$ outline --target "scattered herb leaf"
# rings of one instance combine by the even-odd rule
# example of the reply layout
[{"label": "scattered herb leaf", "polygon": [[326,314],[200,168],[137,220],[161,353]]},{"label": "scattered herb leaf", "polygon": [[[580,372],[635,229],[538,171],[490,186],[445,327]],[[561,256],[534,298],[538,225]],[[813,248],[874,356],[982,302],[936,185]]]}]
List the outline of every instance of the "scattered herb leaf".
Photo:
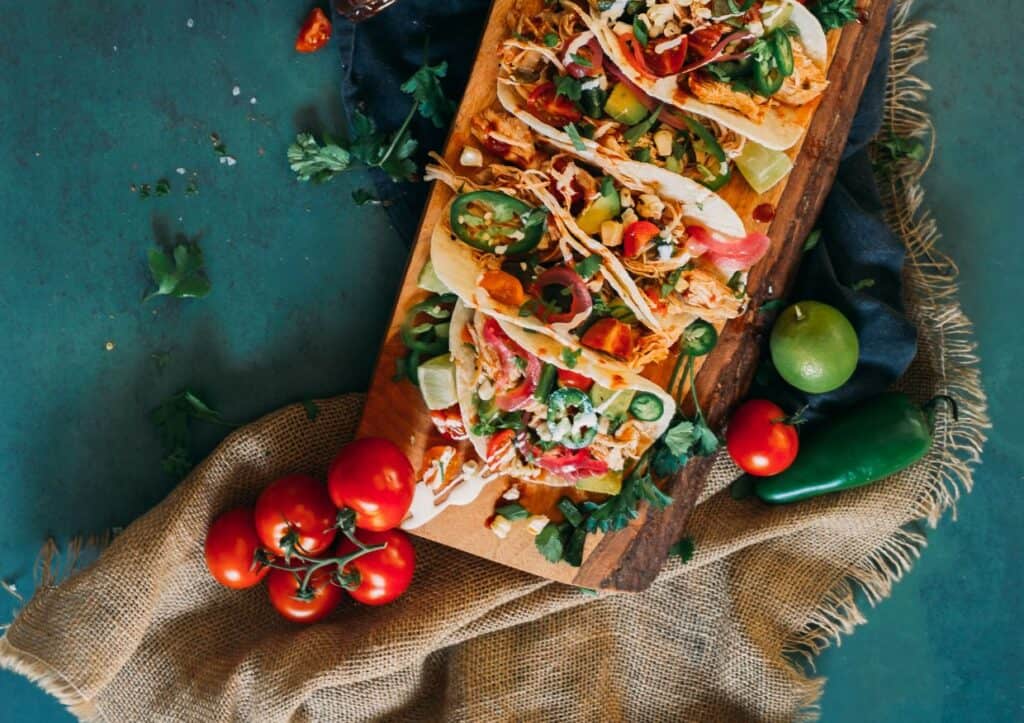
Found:
[{"label": "scattered herb leaf", "polygon": [[559,36],[554,33],[547,33],[543,39],[546,47],[554,47],[558,45],[560,41]]},{"label": "scattered herb leaf", "polygon": [[318,406],[314,401],[307,399],[302,401],[302,404],[306,413],[308,420],[312,421],[316,419],[320,411]]},{"label": "scattered herb leaf", "polygon": [[669,552],[670,556],[674,555],[680,558],[681,562],[685,564],[691,560],[693,556],[695,548],[694,542],[691,537],[686,537],[681,539],[670,547]]},{"label": "scattered herb leaf", "polygon": [[298,180],[303,182],[310,181],[319,184],[330,180],[336,175],[348,169],[351,158],[350,153],[340,146],[328,143],[321,146],[310,133],[301,133],[296,136],[296,141],[288,147],[287,156],[291,170],[296,173]]},{"label": "scattered herb leaf", "polygon": [[157,295],[167,295],[179,298],[202,298],[210,292],[211,285],[205,274],[202,251],[196,243],[177,245],[170,254],[159,247],[148,251],[148,263],[153,280],[157,287],[145,297],[144,302]]},{"label": "scattered herb leaf", "polygon": [[563,546],[559,528],[555,523],[549,522],[535,538],[535,544],[537,548],[548,562],[557,562],[562,559],[563,551]]},{"label": "scattered herb leaf", "polygon": [[164,401],[151,412],[150,417],[157,430],[164,452],[162,467],[166,472],[179,478],[184,476],[193,466],[189,451],[191,419],[223,424],[220,414],[203,401],[197,394],[186,388]]},{"label": "scattered herb leaf", "polygon": [[582,96],[582,86],[579,80],[568,75],[560,76],[555,79],[556,97],[562,95],[575,102],[580,100]]},{"label": "scattered herb leaf", "polygon": [[582,349],[574,351],[564,346],[561,353],[561,357],[566,366],[570,369],[575,368],[579,357],[582,353]]},{"label": "scattered herb leaf", "polygon": [[505,518],[511,521],[519,520],[528,518],[530,515],[529,511],[519,503],[513,502],[502,506],[495,509],[495,514]]},{"label": "scattered herb leaf", "polygon": [[860,291],[864,289],[874,287],[876,283],[875,279],[871,278],[864,278],[854,283],[850,288],[854,291]]},{"label": "scattered herb leaf", "polygon": [[575,265],[575,270],[578,275],[585,280],[593,277],[602,266],[602,260],[600,256],[596,254],[592,254]]},{"label": "scattered herb leaf", "polygon": [[443,61],[435,66],[424,64],[407,80],[399,87],[403,92],[412,95],[417,104],[417,108],[421,116],[431,121],[435,127],[440,128],[445,126],[455,110],[455,104],[445,96],[439,80],[447,75],[447,62]]},{"label": "scattered herb leaf", "polygon": [[817,18],[826,32],[832,29],[840,28],[851,22],[858,21],[858,16],[856,5],[856,0],[820,0],[810,5],[810,9]]},{"label": "scattered herb leaf", "polygon": [[563,129],[569,137],[573,144],[574,148],[578,151],[586,151],[586,146],[582,139],[578,130],[574,123],[570,123],[562,127]]},{"label": "scattered herb leaf", "polygon": [[649,31],[640,16],[636,16],[633,20],[633,33],[640,45],[646,48],[649,41]]},{"label": "scattered herb leaf", "polygon": [[803,244],[802,251],[805,253],[813,249],[819,244],[822,234],[822,229],[814,229],[809,235]]},{"label": "scattered herb leaf", "polygon": [[759,313],[768,313],[782,307],[786,302],[782,299],[770,299],[762,303],[759,309]]}]

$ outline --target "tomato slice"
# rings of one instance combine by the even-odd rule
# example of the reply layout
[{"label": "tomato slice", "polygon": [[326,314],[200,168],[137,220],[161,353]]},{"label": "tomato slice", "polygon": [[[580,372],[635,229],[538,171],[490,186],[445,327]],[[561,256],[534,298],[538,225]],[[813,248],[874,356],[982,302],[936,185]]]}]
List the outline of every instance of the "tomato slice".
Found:
[{"label": "tomato slice", "polygon": [[301,28],[295,43],[295,48],[298,52],[309,53],[315,52],[325,46],[331,37],[332,27],[330,21],[320,7],[314,7],[307,17]]},{"label": "tomato slice", "polygon": [[557,369],[557,377],[558,381],[561,386],[574,388],[586,392],[590,390],[594,383],[594,381],[582,374],[566,369]]},{"label": "tomato slice", "polygon": [[536,87],[527,98],[527,106],[542,120],[558,128],[568,124],[577,122],[582,119],[582,113],[571,100],[564,96],[557,94],[554,83],[548,82]]},{"label": "tomato slice", "polygon": [[631,258],[639,256],[646,245],[655,237],[660,233],[659,227],[649,221],[643,220],[632,222],[623,232],[623,252],[626,257]]},{"label": "tomato slice", "polygon": [[490,437],[487,443],[486,452],[487,460],[491,460],[502,455],[513,443],[516,432],[510,429],[506,429],[498,432]]},{"label": "tomato slice", "polygon": [[647,46],[642,52],[642,56],[649,71],[660,78],[674,75],[680,72],[686,61],[688,46],[688,39],[684,36],[675,46],[668,48],[661,52],[656,51],[658,47],[669,41],[650,41]]},{"label": "tomato slice", "polygon": [[700,59],[706,58],[712,51],[726,33],[731,30],[730,26],[721,23],[707,26],[694,31],[688,35],[688,45],[690,50]]}]

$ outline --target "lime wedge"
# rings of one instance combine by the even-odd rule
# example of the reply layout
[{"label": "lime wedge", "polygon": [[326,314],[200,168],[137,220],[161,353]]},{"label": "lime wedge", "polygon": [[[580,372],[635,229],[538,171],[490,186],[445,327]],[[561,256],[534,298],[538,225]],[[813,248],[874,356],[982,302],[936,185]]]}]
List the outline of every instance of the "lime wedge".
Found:
[{"label": "lime wedge", "polygon": [[432,261],[428,259],[421,270],[416,284],[422,289],[435,293],[442,294],[451,292],[439,278],[436,273],[433,266]]},{"label": "lime wedge", "polygon": [[430,410],[439,410],[448,408],[457,403],[457,399],[454,364],[448,354],[442,354],[419,365],[417,372],[420,390],[426,405]]},{"label": "lime wedge", "polygon": [[735,163],[751,187],[758,193],[764,193],[768,191],[789,174],[793,166],[792,161],[785,152],[768,149],[751,141],[747,140],[740,155],[735,158]]},{"label": "lime wedge", "polygon": [[577,489],[596,493],[613,495],[618,494],[621,490],[623,478],[622,471],[615,471],[611,470],[601,475],[587,478],[578,481],[575,485]]},{"label": "lime wedge", "polygon": [[762,6],[760,12],[765,31],[770,31],[783,26],[787,23],[791,16],[793,11],[792,3],[784,1],[780,2],[776,2],[772,0],[768,0]]}]

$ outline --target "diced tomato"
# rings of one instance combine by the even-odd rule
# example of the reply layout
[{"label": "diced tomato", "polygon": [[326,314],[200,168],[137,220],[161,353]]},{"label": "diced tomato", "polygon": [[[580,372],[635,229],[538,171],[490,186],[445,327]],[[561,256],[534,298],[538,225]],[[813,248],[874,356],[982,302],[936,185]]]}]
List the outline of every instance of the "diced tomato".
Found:
[{"label": "diced tomato", "polygon": [[487,443],[486,452],[487,459],[491,460],[504,454],[506,449],[511,448],[516,434],[514,430],[506,429],[498,432],[490,437]]},{"label": "diced tomato", "polygon": [[626,227],[623,233],[623,252],[626,257],[631,258],[640,255],[644,246],[660,233],[660,229],[650,221],[640,220],[632,223]]},{"label": "diced tomato", "polygon": [[731,29],[728,25],[722,24],[716,24],[701,28],[689,34],[688,39],[689,49],[692,50],[697,59],[702,59],[707,57],[725,34]]},{"label": "diced tomato", "polygon": [[643,288],[643,292],[650,301],[651,308],[658,314],[665,314],[667,311],[667,305],[665,301],[661,296],[659,287],[654,286],[647,286]]},{"label": "diced tomato", "polygon": [[453,406],[443,410],[434,410],[430,412],[431,419],[435,427],[442,436],[452,441],[460,441],[468,438],[458,405]]},{"label": "diced tomato", "polygon": [[515,276],[500,270],[488,270],[481,277],[479,284],[492,298],[501,303],[512,306],[519,307],[526,301],[526,296],[521,282]]},{"label": "diced tomato", "polygon": [[557,371],[557,378],[560,385],[564,387],[572,387],[585,392],[589,391],[593,385],[594,381],[582,374],[566,369],[559,368]]},{"label": "diced tomato", "polygon": [[650,72],[659,77],[666,77],[679,73],[686,61],[688,45],[687,37],[683,37],[679,44],[662,52],[656,52],[657,47],[667,41],[649,41],[647,47],[643,49],[643,58]]},{"label": "diced tomato", "polygon": [[586,331],[581,339],[581,343],[590,348],[605,352],[619,359],[627,359],[632,352],[634,343],[632,331],[628,325],[611,317],[606,317],[599,320]]},{"label": "diced tomato", "polygon": [[301,28],[295,43],[295,48],[298,52],[307,53],[315,52],[325,46],[331,37],[332,27],[330,21],[320,7],[314,7],[307,17]]},{"label": "diced tomato", "polygon": [[555,84],[548,82],[538,86],[532,91],[527,100],[528,107],[544,121],[558,128],[580,121],[582,117],[582,113],[571,100],[564,96],[556,93]]}]

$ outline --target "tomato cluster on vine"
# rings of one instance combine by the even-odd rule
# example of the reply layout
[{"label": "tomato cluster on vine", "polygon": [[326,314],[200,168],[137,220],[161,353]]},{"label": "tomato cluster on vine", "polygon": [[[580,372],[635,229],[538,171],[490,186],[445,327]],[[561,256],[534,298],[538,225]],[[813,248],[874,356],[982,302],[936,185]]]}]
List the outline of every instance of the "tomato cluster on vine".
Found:
[{"label": "tomato cluster on vine", "polygon": [[235,508],[218,516],[209,527],[205,543],[205,560],[210,573],[218,582],[232,589],[251,588],[265,580],[270,602],[285,619],[311,624],[329,615],[347,594],[357,601],[371,606],[389,603],[404,593],[412,579],[416,557],[410,538],[398,528],[411,506],[416,478],[410,462],[397,446],[383,438],[363,438],[344,446],[329,467],[326,484],[309,475],[295,474],[276,479],[262,491],[254,507]]}]

